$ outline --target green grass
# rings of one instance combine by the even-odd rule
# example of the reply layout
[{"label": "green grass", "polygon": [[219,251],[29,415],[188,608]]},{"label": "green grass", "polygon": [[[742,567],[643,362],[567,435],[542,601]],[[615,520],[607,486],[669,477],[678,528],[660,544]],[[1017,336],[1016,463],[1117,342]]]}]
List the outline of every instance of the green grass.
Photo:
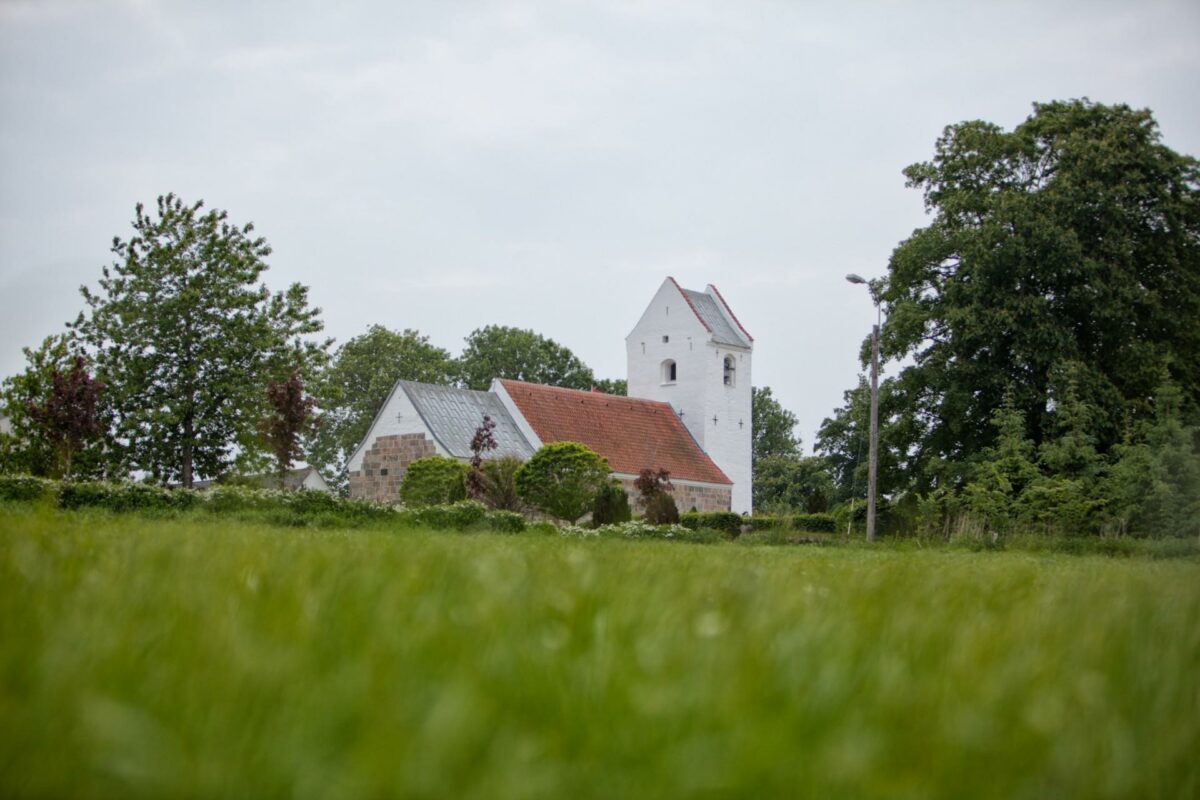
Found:
[{"label": "green grass", "polygon": [[663,542],[427,532],[292,530],[205,519],[159,520],[0,507],[0,795],[96,797],[698,797],[1197,797],[1200,791],[1200,561],[1029,553],[813,547],[702,546]]}]

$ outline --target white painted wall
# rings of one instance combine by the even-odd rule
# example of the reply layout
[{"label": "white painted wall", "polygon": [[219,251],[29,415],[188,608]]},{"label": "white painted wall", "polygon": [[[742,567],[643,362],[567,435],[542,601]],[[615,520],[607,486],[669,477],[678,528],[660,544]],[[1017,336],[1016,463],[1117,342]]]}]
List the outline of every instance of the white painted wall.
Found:
[{"label": "white painted wall", "polygon": [[301,485],[301,488],[311,491],[318,491],[330,493],[330,489],[325,481],[317,471],[313,469],[307,475]]},{"label": "white painted wall", "polygon": [[429,441],[433,442],[437,454],[449,457],[449,453],[432,435],[404,390],[397,384],[393,389],[381,411],[377,416],[363,441],[348,461],[347,470],[351,472],[361,470],[363,457],[378,437],[393,435],[423,433]]},{"label": "white painted wall", "polygon": [[[752,511],[751,349],[716,344],[675,283],[668,278],[661,286],[631,333],[626,337],[628,390],[630,396],[667,402],[671,404],[701,447],[733,482],[732,510],[741,514]],[[724,358],[730,354],[736,359],[735,384],[731,387],[724,385]],[[662,381],[661,364],[666,359],[674,359],[677,366],[676,380],[673,384]],[[724,305],[717,299],[718,306],[725,315]]]}]

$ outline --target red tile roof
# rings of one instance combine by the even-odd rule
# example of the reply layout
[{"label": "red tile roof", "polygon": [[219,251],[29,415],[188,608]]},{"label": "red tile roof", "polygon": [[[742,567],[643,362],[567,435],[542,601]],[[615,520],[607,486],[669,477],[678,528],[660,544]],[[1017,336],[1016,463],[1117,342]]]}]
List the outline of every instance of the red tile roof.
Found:
[{"label": "red tile roof", "polygon": [[501,383],[521,413],[543,443],[570,441],[582,443],[606,458],[614,472],[637,475],[644,468],[668,470],[673,478],[727,485],[733,483],[700,448],[668,403],[553,387],[501,378]]}]

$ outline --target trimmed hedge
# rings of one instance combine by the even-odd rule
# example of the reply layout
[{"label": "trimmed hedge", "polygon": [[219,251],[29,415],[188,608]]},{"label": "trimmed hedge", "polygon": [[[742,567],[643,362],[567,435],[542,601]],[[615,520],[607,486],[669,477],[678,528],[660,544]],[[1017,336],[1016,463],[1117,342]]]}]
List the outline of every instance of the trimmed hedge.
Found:
[{"label": "trimmed hedge", "polygon": [[740,535],[744,519],[741,515],[733,512],[689,512],[680,515],[680,524],[689,529],[695,531],[706,528],[721,531],[732,537]]},{"label": "trimmed hedge", "polygon": [[385,524],[408,523],[440,529],[465,529],[485,523],[488,529],[506,532],[520,532],[525,526],[521,515],[510,512],[488,512],[481,504],[469,502],[415,509],[401,509],[360,500],[345,499],[322,492],[266,490],[232,485],[217,486],[205,491],[174,489],[130,482],[116,483],[94,481],[60,482],[21,475],[0,477],[0,501],[31,502],[47,500],[64,509],[96,508],[118,513],[142,512],[153,513],[196,511],[219,515],[231,515],[289,527],[356,527],[372,523]]},{"label": "trimmed hedge", "polygon": [[833,515],[828,513],[815,513],[813,514],[798,514],[790,517],[790,526],[793,530],[810,532],[831,533],[836,532],[836,521]]}]

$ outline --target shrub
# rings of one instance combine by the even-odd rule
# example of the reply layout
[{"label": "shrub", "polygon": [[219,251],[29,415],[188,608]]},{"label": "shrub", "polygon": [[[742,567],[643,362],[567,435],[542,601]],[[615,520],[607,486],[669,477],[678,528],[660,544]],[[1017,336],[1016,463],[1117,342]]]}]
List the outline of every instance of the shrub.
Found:
[{"label": "shrub", "polygon": [[756,514],[748,518],[743,518],[742,525],[748,525],[752,532],[771,530],[787,527],[789,521],[789,517],[761,514]]},{"label": "shrub", "polygon": [[590,510],[594,498],[599,489],[607,484],[610,471],[606,461],[584,445],[573,442],[556,442],[542,447],[516,473],[516,483],[519,494],[530,504],[557,519],[573,523]]},{"label": "shrub", "polygon": [[55,498],[58,491],[58,484],[54,481],[26,475],[0,475],[0,500],[21,501],[28,502]]},{"label": "shrub", "polygon": [[690,512],[681,516],[681,524],[693,530],[699,530],[703,528],[715,529],[723,532],[731,537],[736,537],[740,535],[743,518],[735,512]]},{"label": "shrub", "polygon": [[518,458],[508,456],[485,461],[481,466],[483,481],[482,500],[490,509],[517,512],[524,511],[525,505],[517,490],[516,475],[522,463]]},{"label": "shrub", "polygon": [[791,517],[790,522],[791,528],[798,531],[829,533],[836,532],[837,524],[834,515],[827,513],[816,513],[814,514],[798,514]]},{"label": "shrub", "polygon": [[632,513],[626,492],[618,483],[610,483],[600,489],[595,498],[592,509],[592,523],[594,527],[628,521],[632,519]]},{"label": "shrub", "polygon": [[405,517],[418,525],[422,525],[441,530],[451,529],[463,531],[484,521],[487,515],[484,505],[476,501],[465,500],[451,504],[428,506],[410,510],[404,513]]},{"label": "shrub", "polygon": [[645,511],[645,519],[653,525],[677,525],[680,521],[680,516],[674,498],[669,494],[664,492],[652,495],[646,500]]},{"label": "shrub", "polygon": [[486,524],[489,530],[499,533],[513,534],[522,533],[526,528],[526,522],[524,516],[512,511],[498,510],[488,512],[485,519]]},{"label": "shrub", "polygon": [[401,500],[408,506],[430,506],[452,504],[467,497],[464,480],[470,467],[454,459],[440,456],[429,456],[415,461],[407,468],[399,491]]}]

